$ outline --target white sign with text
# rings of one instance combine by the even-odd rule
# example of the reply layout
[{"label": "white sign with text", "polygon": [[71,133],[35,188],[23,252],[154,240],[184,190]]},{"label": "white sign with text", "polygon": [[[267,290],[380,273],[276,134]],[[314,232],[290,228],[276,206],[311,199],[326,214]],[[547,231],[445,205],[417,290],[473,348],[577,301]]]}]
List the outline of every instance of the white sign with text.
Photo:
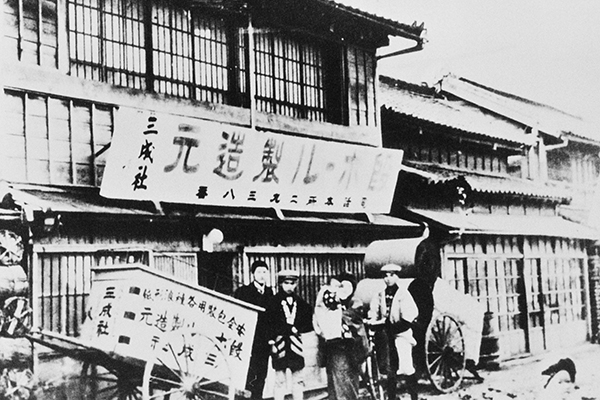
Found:
[{"label": "white sign with text", "polygon": [[378,148],[256,131],[251,129],[186,117],[121,107],[116,117],[115,130],[101,187],[101,195],[111,198],[162,201],[167,202],[238,207],[273,208],[321,212],[358,212],[389,213],[403,154],[401,150]]}]

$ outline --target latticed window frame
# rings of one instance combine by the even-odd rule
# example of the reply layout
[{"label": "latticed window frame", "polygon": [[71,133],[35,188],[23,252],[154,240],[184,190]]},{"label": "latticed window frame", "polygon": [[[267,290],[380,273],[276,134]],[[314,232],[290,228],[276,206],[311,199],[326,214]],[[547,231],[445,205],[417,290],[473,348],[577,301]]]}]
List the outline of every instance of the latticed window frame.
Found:
[{"label": "latticed window frame", "polygon": [[58,0],[4,0],[3,17],[4,21],[3,32],[7,45],[3,56],[7,58],[52,68],[58,68],[59,27]]},{"label": "latticed window frame", "polygon": [[257,35],[255,51],[256,63],[256,71],[255,75],[257,91],[256,96],[258,110],[293,117],[319,121],[326,121],[325,91],[323,81],[324,71],[322,50],[317,44],[300,41],[276,31],[263,30]]},{"label": "latticed window frame", "polygon": [[75,251],[67,252],[50,250],[42,253],[35,253],[36,266],[33,271],[34,279],[32,298],[34,303],[35,324],[41,328],[75,337],[80,336],[82,325],[89,307],[88,300],[91,291],[93,268],[110,267],[114,265],[139,263],[147,266],[151,269],[195,286],[198,282],[198,266],[196,253],[192,252],[164,253],[145,250],[113,251]]},{"label": "latticed window frame", "polygon": [[7,180],[18,182],[27,182],[47,184],[89,186],[99,186],[106,162],[106,155],[105,151],[110,143],[114,125],[114,106],[39,94],[7,89],[4,93],[5,118],[4,122],[5,126],[0,135],[2,143],[7,144],[0,149],[0,169]]},{"label": "latticed window frame", "polygon": [[236,42],[235,34],[224,17],[195,8],[189,9],[173,6],[171,1],[142,2],[135,0],[68,0],[69,32],[71,73],[80,77],[173,96],[217,103],[239,105],[239,98],[236,94],[235,62],[232,58],[236,53],[231,50],[232,44]]},{"label": "latticed window frame", "polygon": [[305,34],[300,36],[284,29],[262,26],[256,28],[253,42],[269,44],[251,52],[247,16],[203,6],[185,7],[182,2],[162,0],[6,0],[4,10],[5,27],[3,31],[9,59],[56,69],[80,78],[105,82],[112,85],[217,104],[248,108],[254,103],[256,111],[283,115],[288,117],[347,126],[378,126],[378,112],[375,96],[375,50],[358,48],[352,45],[332,42]]}]

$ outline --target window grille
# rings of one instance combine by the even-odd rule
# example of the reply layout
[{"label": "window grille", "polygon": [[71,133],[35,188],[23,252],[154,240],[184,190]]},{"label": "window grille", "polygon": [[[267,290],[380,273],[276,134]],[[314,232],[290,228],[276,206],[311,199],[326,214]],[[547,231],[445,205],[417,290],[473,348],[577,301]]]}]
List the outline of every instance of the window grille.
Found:
[{"label": "window grille", "polygon": [[178,280],[195,285],[198,283],[198,276],[197,257],[195,253],[157,253],[153,255],[153,263],[152,268],[167,275],[175,276]]},{"label": "window grille", "polygon": [[536,237],[526,238],[521,244],[516,238],[500,237],[483,239],[474,237],[448,246],[444,279],[448,280],[457,290],[474,296],[495,315],[491,322],[497,331],[503,334],[506,340],[507,353],[515,354],[521,351],[534,351],[551,347],[550,343],[566,328],[571,329],[574,341],[585,334],[584,324],[586,316],[584,266],[587,259],[583,242],[572,242],[568,239]]},{"label": "window grille", "polygon": [[375,72],[376,60],[374,54],[367,52],[363,50],[350,47],[347,52],[349,95],[350,110],[349,121],[351,126],[361,125],[362,126],[376,126],[378,122],[375,101]]},{"label": "window grille", "polygon": [[[200,9],[185,9],[168,2],[159,1],[152,4],[134,0],[69,0],[70,57],[72,73],[83,78],[107,82],[115,85],[147,90],[179,97],[211,102],[231,104],[236,102],[229,98],[232,75],[229,56],[232,39],[223,18],[202,13]],[[146,6],[150,9],[148,18]]]},{"label": "window grille", "polygon": [[144,14],[143,3],[136,0],[69,0],[69,34],[71,71],[74,75],[84,78],[106,82],[116,85],[141,89],[145,87],[146,62]]},{"label": "window grille", "polygon": [[229,89],[228,47],[229,43],[225,23],[222,19],[211,17],[187,10],[175,8],[167,4],[153,5],[152,18],[153,48],[154,91],[181,97],[198,99],[204,101],[219,103],[227,103],[226,96]]},{"label": "window grille", "polygon": [[92,186],[98,185],[106,162],[105,155],[99,153],[110,141],[113,128],[113,112],[112,107],[28,93],[5,91],[5,129],[0,133],[0,137],[4,145],[0,147],[0,166],[5,179],[12,181],[51,184],[68,184]]},{"label": "window grille", "polygon": [[257,110],[294,117],[320,121],[325,121],[325,108],[323,78],[323,61],[321,50],[315,45],[303,43],[274,32],[263,32],[257,35],[255,51],[256,63],[256,90]]},{"label": "window grille", "polygon": [[54,253],[37,253],[38,264],[34,266],[33,289],[34,312],[36,317],[35,325],[41,328],[50,330],[71,336],[79,336],[88,306],[88,300],[92,284],[92,268],[125,263],[140,263],[146,265],[150,263],[152,268],[164,273],[175,276],[179,280],[193,284],[197,283],[197,261],[195,253],[154,253],[144,250],[129,251]]},{"label": "window grille", "polygon": [[213,103],[250,107],[248,69],[250,57],[255,57],[256,110],[298,118],[347,125],[375,126],[378,122],[375,100],[375,52],[329,42],[309,41],[264,27],[257,30],[254,53],[250,54],[244,20],[235,15],[186,3],[161,0],[68,0],[64,3],[57,0],[5,0],[4,15],[6,29],[2,30],[8,45],[8,56],[21,61],[59,68],[59,54],[66,55],[70,75],[114,85]]},{"label": "window grille", "polygon": [[2,56],[33,64],[57,68],[58,64],[57,7],[57,0],[4,0],[4,33],[7,44],[6,49],[11,51]]}]

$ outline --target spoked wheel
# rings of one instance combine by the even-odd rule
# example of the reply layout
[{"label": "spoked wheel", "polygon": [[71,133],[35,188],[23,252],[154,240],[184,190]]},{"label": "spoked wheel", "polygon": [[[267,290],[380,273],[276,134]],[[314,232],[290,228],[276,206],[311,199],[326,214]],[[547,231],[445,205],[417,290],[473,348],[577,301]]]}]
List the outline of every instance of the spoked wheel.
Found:
[{"label": "spoked wheel", "polygon": [[135,379],[124,372],[118,373],[106,369],[95,364],[86,362],[84,363],[80,377],[80,382],[81,398],[87,400],[142,400],[143,396],[140,387],[141,379]]},{"label": "spoked wheel", "polygon": [[167,400],[234,400],[235,392],[232,380],[231,371],[224,353],[214,340],[200,333],[191,331],[174,331],[163,336],[162,340],[157,344],[154,357],[149,360],[144,371],[143,386],[144,400],[162,399]]},{"label": "spoked wheel", "polygon": [[363,375],[363,379],[367,387],[367,389],[372,400],[385,400],[385,396],[386,392],[385,387],[385,381],[382,376],[380,372],[378,363],[377,358],[375,354],[371,354],[365,362]]},{"label": "spoked wheel", "polygon": [[22,337],[31,330],[32,322],[32,311],[29,305],[29,302],[27,298],[19,296],[11,297],[6,300],[2,312],[3,316],[2,331],[3,334],[9,337]]},{"label": "spoked wheel", "polygon": [[465,346],[462,331],[459,324],[454,318],[447,314],[440,314],[430,322],[426,333],[425,346],[426,365],[428,374],[431,381],[437,390],[444,393],[449,393],[459,387],[464,375],[466,359],[465,358]]}]

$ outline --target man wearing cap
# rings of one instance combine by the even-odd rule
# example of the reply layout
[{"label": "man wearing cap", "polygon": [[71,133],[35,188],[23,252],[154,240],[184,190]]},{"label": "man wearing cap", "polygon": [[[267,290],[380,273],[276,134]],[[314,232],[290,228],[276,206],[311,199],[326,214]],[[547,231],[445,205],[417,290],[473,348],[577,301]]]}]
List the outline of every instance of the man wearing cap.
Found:
[{"label": "man wearing cap", "polygon": [[[265,317],[265,312],[259,313],[250,359],[246,384],[246,389],[250,391],[252,400],[263,400],[262,396],[268,367],[268,362],[270,351],[270,347],[266,338],[268,321]],[[274,295],[272,290],[267,284],[269,273],[268,265],[262,260],[253,261],[251,268],[252,274],[252,282],[237,289],[233,296],[241,300],[264,308],[270,303]]]},{"label": "man wearing cap", "polygon": [[280,287],[278,292],[273,298],[266,310],[265,316],[269,324],[268,340],[271,345],[272,366],[275,372],[274,393],[274,400],[284,400],[287,384],[287,370],[291,370],[293,400],[302,400],[304,389],[303,375],[304,361],[301,334],[308,332],[313,330],[312,321],[312,307],[295,293],[298,285],[299,275],[298,271],[285,269],[279,272],[278,277]]},{"label": "man wearing cap", "polygon": [[418,399],[416,388],[417,381],[412,356],[412,347],[416,344],[411,327],[411,323],[418,315],[418,309],[408,289],[409,280],[400,279],[402,268],[394,264],[386,264],[380,269],[384,275],[385,289],[374,296],[370,304],[369,317],[370,321],[384,321],[384,328],[380,333],[379,338],[376,342],[378,356],[383,356],[381,364],[388,377],[387,387],[388,399],[392,400],[396,399],[397,374],[405,376],[408,391],[412,400]]}]

